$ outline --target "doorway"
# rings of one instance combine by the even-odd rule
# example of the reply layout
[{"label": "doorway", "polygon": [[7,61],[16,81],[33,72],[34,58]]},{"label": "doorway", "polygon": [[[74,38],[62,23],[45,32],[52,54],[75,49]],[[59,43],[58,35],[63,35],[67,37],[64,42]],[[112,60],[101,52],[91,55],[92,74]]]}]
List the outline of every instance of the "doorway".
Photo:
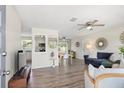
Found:
[{"label": "doorway", "polygon": [[[27,65],[31,66],[32,64],[32,37],[30,36],[21,36],[21,43],[22,51],[23,51],[22,55],[20,55],[21,58],[19,59],[21,59],[19,63],[20,63],[24,63],[22,65],[20,64],[20,68],[21,67],[25,65]],[[27,62],[25,63],[22,62]]]},{"label": "doorway", "polygon": [[59,57],[59,66],[64,65],[67,63],[72,62],[72,58],[71,49],[71,39],[67,39],[63,38],[65,39],[61,39],[60,38],[58,47],[59,55],[58,53]]}]

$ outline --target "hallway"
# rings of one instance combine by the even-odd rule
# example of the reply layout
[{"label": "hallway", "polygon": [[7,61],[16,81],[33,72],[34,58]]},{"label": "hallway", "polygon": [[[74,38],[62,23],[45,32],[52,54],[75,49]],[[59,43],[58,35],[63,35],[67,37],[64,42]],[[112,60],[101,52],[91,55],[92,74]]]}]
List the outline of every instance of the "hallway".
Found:
[{"label": "hallway", "polygon": [[52,68],[54,67],[45,68],[33,69],[32,72],[29,83],[28,87],[37,88],[83,88],[84,86],[84,77],[83,77],[85,65],[83,61],[84,60],[74,59],[73,58],[72,62],[68,62],[65,64],[63,64],[59,67]]}]

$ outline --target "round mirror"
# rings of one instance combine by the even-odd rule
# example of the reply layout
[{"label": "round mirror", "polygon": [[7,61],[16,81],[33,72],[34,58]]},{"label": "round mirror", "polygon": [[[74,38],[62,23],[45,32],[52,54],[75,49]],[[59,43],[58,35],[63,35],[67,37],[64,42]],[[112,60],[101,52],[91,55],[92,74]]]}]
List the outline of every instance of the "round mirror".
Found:
[{"label": "round mirror", "polygon": [[123,45],[124,43],[124,31],[123,31],[120,36],[120,40]]},{"label": "round mirror", "polygon": [[80,46],[80,43],[78,42],[75,43],[77,48],[78,47]]},{"label": "round mirror", "polygon": [[101,41],[97,43],[99,44],[98,45],[101,47],[105,44]]},{"label": "round mirror", "polygon": [[102,50],[106,48],[108,43],[107,44],[107,40],[104,38],[98,38],[96,41],[96,48],[100,50]]}]

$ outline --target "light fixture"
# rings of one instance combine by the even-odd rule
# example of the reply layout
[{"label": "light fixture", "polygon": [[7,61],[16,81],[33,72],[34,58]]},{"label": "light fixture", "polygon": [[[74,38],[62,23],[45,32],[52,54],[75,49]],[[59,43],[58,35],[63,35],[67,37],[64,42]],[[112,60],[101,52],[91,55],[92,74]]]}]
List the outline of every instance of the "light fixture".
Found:
[{"label": "light fixture", "polygon": [[87,28],[85,29],[91,30],[92,28],[92,26],[87,26]]},{"label": "light fixture", "polygon": [[62,37],[62,41],[66,41],[66,37]]},{"label": "light fixture", "polygon": [[93,49],[93,41],[88,41],[86,44],[86,49]]},{"label": "light fixture", "polygon": [[88,49],[92,49],[92,45],[91,44],[87,44],[86,47]]}]

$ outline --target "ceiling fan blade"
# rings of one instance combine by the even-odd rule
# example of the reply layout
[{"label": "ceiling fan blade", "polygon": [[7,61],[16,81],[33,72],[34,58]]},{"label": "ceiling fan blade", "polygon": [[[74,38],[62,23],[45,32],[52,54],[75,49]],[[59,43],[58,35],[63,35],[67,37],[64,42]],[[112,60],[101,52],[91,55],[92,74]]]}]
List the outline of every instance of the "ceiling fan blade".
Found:
[{"label": "ceiling fan blade", "polygon": [[79,26],[86,26],[86,24],[76,24]]},{"label": "ceiling fan blade", "polygon": [[95,24],[92,26],[105,26],[105,24]]},{"label": "ceiling fan blade", "polygon": [[94,24],[99,21],[97,20],[95,20],[91,23]]},{"label": "ceiling fan blade", "polygon": [[78,29],[79,31],[83,29],[83,28],[87,28],[86,27],[82,27]]},{"label": "ceiling fan blade", "polygon": [[94,20],[92,21],[86,22],[87,25],[94,25],[97,21],[98,23],[98,20]]}]

